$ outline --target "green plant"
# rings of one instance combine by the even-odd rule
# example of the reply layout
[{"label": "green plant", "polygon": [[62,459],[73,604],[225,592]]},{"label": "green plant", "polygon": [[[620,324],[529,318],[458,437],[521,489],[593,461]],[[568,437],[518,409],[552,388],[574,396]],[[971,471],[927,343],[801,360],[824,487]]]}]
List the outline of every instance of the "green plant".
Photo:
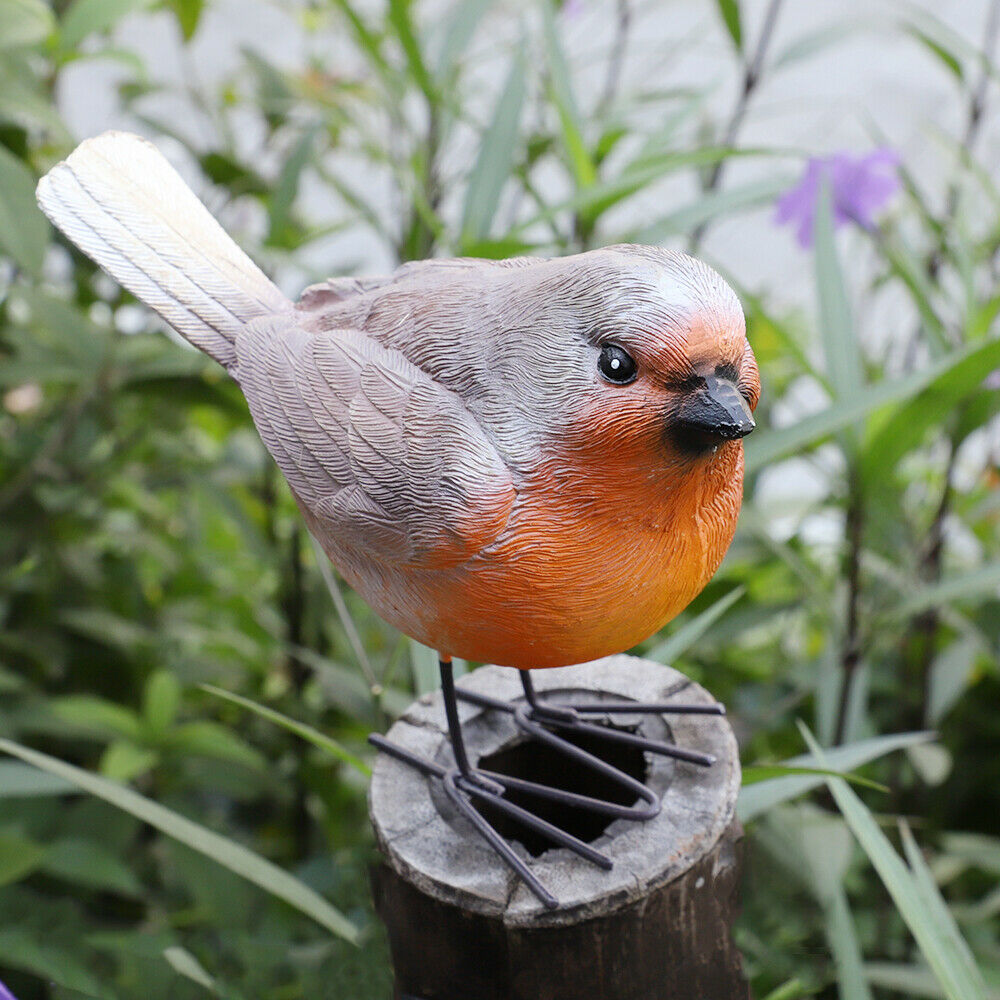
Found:
[{"label": "green plant", "polygon": [[[738,95],[717,122],[707,109],[712,80],[672,89],[622,73],[643,6],[619,0],[602,62],[582,61],[566,44],[568,12],[545,2],[514,12],[484,0],[456,0],[437,16],[406,0],[372,6],[332,0],[281,7],[302,38],[303,59],[289,67],[247,48],[221,84],[201,85],[196,69],[170,84],[122,42],[121,19],[138,17],[163,39],[177,32],[188,59],[213,5],[201,0],[0,0],[0,749],[13,756],[0,761],[0,976],[20,998],[385,997],[389,960],[366,893],[365,734],[387,724],[433,677],[427,652],[378,621],[318,556],[253,430],[238,390],[204,359],[162,335],[133,303],[51,233],[33,201],[34,179],[73,146],[55,97],[85,63],[115,63],[123,117],[162,138],[229,229],[289,289],[356,265],[354,242],[366,239],[388,263],[437,254],[567,253],[624,239],[711,251],[714,225],[775,201],[811,151],[739,143],[762,87],[872,24],[836,23],[783,42],[781,0],[771,0],[754,26],[737,0],[703,4],[704,21],[731,50]],[[756,433],[748,440],[746,501],[737,538],[721,571],[684,617],[638,651],[675,664],[726,701],[739,725],[749,780],[741,804],[751,848],[739,936],[757,997],[992,997],[1000,990],[997,693],[1000,477],[995,442],[1000,199],[979,142],[994,113],[996,2],[983,41],[974,46],[922,9],[897,3],[882,30],[911,41],[951,83],[964,124],[956,136],[936,136],[948,178],[942,190],[914,164],[899,165],[903,190],[878,227],[834,232],[834,191],[821,201],[812,254],[815,283],[790,310],[780,289],[746,287],[736,266],[726,275],[741,292],[765,387]],[[890,336],[878,336],[888,302],[904,318]],[[740,164],[767,165],[766,176],[742,180]],[[676,47],[669,10],[655,28]],[[804,757],[800,719],[817,737]],[[794,492],[801,474],[815,484],[806,497]]]}]

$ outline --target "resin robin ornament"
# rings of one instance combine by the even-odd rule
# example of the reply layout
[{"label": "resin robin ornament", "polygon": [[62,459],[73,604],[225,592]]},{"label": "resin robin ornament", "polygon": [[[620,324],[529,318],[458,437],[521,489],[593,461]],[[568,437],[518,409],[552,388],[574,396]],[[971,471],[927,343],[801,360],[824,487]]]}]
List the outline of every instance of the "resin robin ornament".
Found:
[{"label": "resin robin ornament", "polygon": [[[39,182],[38,201],[54,224],[125,287],[157,311],[178,333],[219,362],[240,385],[264,443],[285,476],[311,532],[348,583],[389,623],[439,652],[447,697],[452,656],[528,670],[583,662],[629,648],[660,629],[695,597],[714,574],[733,536],[742,496],[744,435],[751,431],[760,382],[738,298],[715,271],[683,253],[626,244],[557,259],[432,260],[405,265],[387,278],[330,279],[290,302],[230,239],[152,144],[126,133],[108,133],[85,143]],[[498,794],[455,746],[461,781]]]}]

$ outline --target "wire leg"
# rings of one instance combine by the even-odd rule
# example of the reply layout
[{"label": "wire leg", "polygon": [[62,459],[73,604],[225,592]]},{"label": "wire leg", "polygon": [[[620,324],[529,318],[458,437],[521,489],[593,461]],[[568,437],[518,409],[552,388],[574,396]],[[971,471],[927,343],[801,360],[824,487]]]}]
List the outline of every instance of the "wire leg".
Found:
[{"label": "wire leg", "polygon": [[442,657],[440,661],[442,692],[450,740],[456,764],[449,769],[394,744],[383,736],[372,734],[368,741],[379,750],[415,768],[428,777],[441,780],[448,798],[505,863],[512,869],[544,906],[551,909],[558,906],[558,901],[546,889],[524,861],[473,804],[474,798],[487,803],[515,821],[605,870],[612,868],[611,859],[576,837],[504,797],[507,788],[581,807],[604,807],[604,802],[535,783],[484,771],[471,765],[458,716],[456,691],[451,660]]},{"label": "wire leg", "polygon": [[[716,703],[708,705],[674,703],[598,702],[587,704],[567,704],[546,701],[540,698],[534,687],[529,670],[522,670],[519,675],[530,711],[527,716],[536,724],[565,732],[581,734],[608,741],[632,746],[642,750],[704,767],[710,767],[716,760],[710,755],[688,750],[665,741],[653,740],[609,726],[603,726],[584,722],[580,715],[643,714],[701,714],[721,716],[726,713],[723,705]],[[525,729],[516,709],[511,708],[520,728]],[[561,741],[572,747],[568,741]]]},{"label": "wire leg", "polygon": [[[419,770],[430,779],[440,780],[449,799],[501,859],[548,909],[559,905],[523,860],[475,806],[474,799],[487,804],[518,823],[607,871],[613,864],[609,858],[575,836],[504,797],[510,791],[609,817],[640,821],[654,818],[661,809],[661,800],[650,788],[620,769],[570,742],[562,734],[576,733],[626,745],[701,766],[710,766],[714,761],[711,756],[583,720],[580,715],[633,714],[725,714],[722,705],[646,704],[631,702],[564,705],[547,701],[538,696],[528,671],[519,671],[526,701],[516,705],[455,687],[451,658],[440,657],[443,700],[455,766],[449,769],[396,745],[374,733],[368,741],[379,750]],[[542,742],[580,766],[604,777],[634,796],[634,804],[629,806],[478,768],[470,763],[458,714],[458,700],[512,715],[516,727],[533,739]]]}]

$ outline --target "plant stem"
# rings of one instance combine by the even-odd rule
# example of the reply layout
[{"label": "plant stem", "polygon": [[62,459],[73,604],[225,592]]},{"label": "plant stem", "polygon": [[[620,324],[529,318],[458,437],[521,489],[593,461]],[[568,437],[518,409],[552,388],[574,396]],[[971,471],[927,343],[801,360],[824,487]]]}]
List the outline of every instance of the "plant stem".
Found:
[{"label": "plant stem", "polygon": [[[758,87],[762,77],[765,58],[772,39],[777,20],[783,0],[770,0],[757,43],[750,58],[744,61],[744,72],[740,92],[724,132],[721,145],[728,148],[735,142],[747,113],[752,96]],[[709,194],[717,189],[721,181],[726,161],[721,159],[712,166],[702,187],[702,194]],[[698,250],[710,222],[704,221],[695,228],[688,246],[692,253]]]},{"label": "plant stem", "polygon": [[[966,154],[970,154],[981,129],[983,123],[989,84],[991,79],[990,65],[1000,31],[1000,0],[993,0],[988,10],[982,45],[980,71],[975,84],[970,92],[965,124],[961,145]],[[927,263],[928,274],[933,279],[937,277],[944,260],[946,234],[958,211],[959,185],[953,177],[949,185],[940,237]]]},{"label": "plant stem", "polygon": [[[298,704],[302,704],[305,685],[310,671],[294,651],[304,645],[303,625],[304,621],[305,597],[304,577],[301,548],[301,527],[296,519],[289,541],[289,573],[282,602],[282,607],[286,624],[286,635],[289,646],[286,663],[290,681]],[[292,810],[292,834],[296,856],[301,859],[308,856],[309,844],[309,820],[304,772],[308,754],[308,746],[303,742],[297,740],[294,749],[298,773]]]},{"label": "plant stem", "polygon": [[[933,585],[941,580],[945,538],[944,531],[953,496],[953,478],[958,449],[953,441],[949,441],[949,453],[944,472],[944,479],[940,499],[927,534],[927,540],[919,565],[919,576],[926,585]],[[918,681],[921,698],[918,710],[911,721],[916,726],[923,725],[929,698],[930,677],[935,651],[935,639],[940,621],[938,609],[929,607],[914,619],[912,631],[907,643],[913,660],[915,677]]]},{"label": "plant stem", "polygon": [[609,55],[608,67],[601,95],[598,102],[596,111],[598,115],[609,108],[616,97],[621,80],[621,75],[632,15],[629,0],[618,0],[616,32]]},{"label": "plant stem", "polygon": [[846,575],[848,589],[847,600],[847,618],[842,656],[842,670],[843,674],[834,739],[835,746],[841,744],[845,738],[851,695],[860,656],[859,616],[860,604],[860,572],[863,530],[863,498],[856,481],[852,476],[847,508],[846,533],[848,545]]}]

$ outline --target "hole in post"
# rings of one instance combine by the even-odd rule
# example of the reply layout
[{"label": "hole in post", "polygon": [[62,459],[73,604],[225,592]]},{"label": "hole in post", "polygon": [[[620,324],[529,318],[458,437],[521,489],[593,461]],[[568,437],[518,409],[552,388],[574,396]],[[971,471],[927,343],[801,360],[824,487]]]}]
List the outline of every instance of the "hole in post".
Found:
[{"label": "hole in post", "polygon": [[[482,769],[631,807],[638,801],[634,795],[620,785],[541,742],[529,740],[479,758],[478,765]],[[508,791],[505,798],[586,842],[592,842],[602,835],[615,818],[571,807],[515,791]],[[648,767],[644,752],[638,748],[609,742],[581,733],[559,732],[562,738],[641,782],[646,782]],[[503,837],[520,842],[533,858],[556,846],[549,839],[529,829],[489,805],[488,801],[474,799],[475,806]],[[634,733],[637,727],[612,727]]]}]

